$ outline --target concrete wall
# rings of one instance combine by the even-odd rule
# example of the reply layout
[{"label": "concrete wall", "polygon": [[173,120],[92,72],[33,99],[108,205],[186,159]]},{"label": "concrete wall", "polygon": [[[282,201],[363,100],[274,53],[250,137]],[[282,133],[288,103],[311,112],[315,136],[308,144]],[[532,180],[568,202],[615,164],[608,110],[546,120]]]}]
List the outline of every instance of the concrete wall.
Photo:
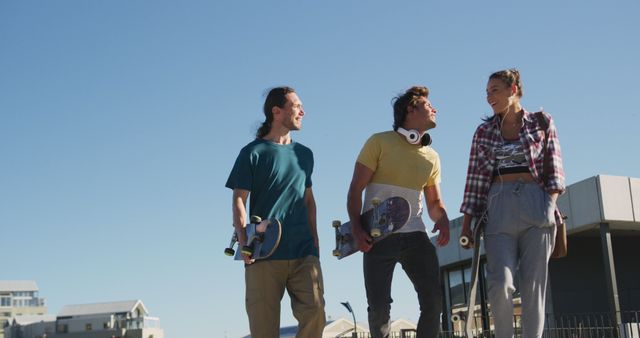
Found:
[{"label": "concrete wall", "polygon": [[58,320],[58,325],[62,324],[66,324],[68,328],[68,333],[75,332],[86,332],[86,325],[90,323],[92,327],[92,331],[99,331],[104,330],[105,322],[111,328],[113,324],[111,315],[101,315],[99,316],[82,316],[66,319]]},{"label": "concrete wall", "polygon": [[592,228],[602,222],[613,222],[618,229],[627,229],[640,230],[640,192],[640,179],[618,176],[598,175],[573,184],[568,187],[567,192],[559,198],[558,204],[563,213],[568,216],[567,227],[569,233],[574,233]]}]

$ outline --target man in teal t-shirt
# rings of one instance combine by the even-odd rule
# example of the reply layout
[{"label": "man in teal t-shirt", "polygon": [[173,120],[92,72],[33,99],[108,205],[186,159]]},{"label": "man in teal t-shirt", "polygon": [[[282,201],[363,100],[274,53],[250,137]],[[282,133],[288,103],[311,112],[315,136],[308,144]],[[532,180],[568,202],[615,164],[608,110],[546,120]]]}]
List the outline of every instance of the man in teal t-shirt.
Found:
[{"label": "man in teal t-shirt", "polygon": [[251,336],[255,338],[279,338],[280,314],[280,304],[285,288],[290,295],[293,314],[299,321],[297,337],[313,338],[322,336],[325,321],[322,274],[319,261],[318,238],[316,224],[316,207],[312,189],[313,154],[310,149],[291,140],[290,131],[300,129],[302,118],[305,114],[301,102],[294,90],[289,87],[277,87],[270,90],[264,104],[265,121],[258,130],[256,139],[241,149],[225,186],[233,190],[233,222],[241,247],[247,240],[243,227],[247,222],[246,201],[250,200],[250,214],[266,218],[277,218],[282,223],[282,237],[276,250],[269,258],[255,262],[245,255],[246,309],[249,319]]}]

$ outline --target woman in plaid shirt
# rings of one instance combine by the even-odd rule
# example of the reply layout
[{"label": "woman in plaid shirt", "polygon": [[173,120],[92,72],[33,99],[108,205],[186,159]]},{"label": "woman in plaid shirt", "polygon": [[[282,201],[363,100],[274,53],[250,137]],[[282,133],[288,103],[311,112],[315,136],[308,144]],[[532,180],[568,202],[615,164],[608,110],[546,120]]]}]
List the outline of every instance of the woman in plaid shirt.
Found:
[{"label": "woman in plaid shirt", "polygon": [[[514,278],[518,269],[519,288],[522,304],[522,326],[524,338],[541,337],[544,325],[545,299],[548,271],[547,266],[555,240],[556,223],[560,221],[555,201],[565,188],[560,147],[556,129],[551,116],[545,112],[531,113],[521,107],[522,87],[519,72],[515,69],[497,71],[490,76],[487,86],[487,101],[495,113],[479,125],[474,135],[471,148],[464,195],[461,211],[464,215],[461,235],[472,239],[471,220],[487,210],[488,218],[484,234],[487,263],[487,275],[489,300],[494,318],[496,338],[513,337],[513,294],[515,290]],[[547,151],[547,168],[543,179],[544,147]],[[541,114],[547,125],[542,124],[537,114]],[[548,133],[548,145],[544,144]]]}]

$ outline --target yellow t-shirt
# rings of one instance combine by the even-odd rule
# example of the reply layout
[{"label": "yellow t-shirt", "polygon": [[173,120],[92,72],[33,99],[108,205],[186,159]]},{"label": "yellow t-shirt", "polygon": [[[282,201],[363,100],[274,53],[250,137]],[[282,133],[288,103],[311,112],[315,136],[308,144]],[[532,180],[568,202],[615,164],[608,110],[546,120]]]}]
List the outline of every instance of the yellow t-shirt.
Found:
[{"label": "yellow t-shirt", "polygon": [[403,136],[393,130],[372,135],[367,141],[358,156],[357,161],[372,170],[374,174],[366,190],[363,211],[372,208],[371,200],[375,198],[384,199],[395,196],[400,196],[406,198],[411,206],[411,217],[406,225],[397,232],[427,231],[421,217],[423,212],[422,203],[424,187],[440,184],[440,161],[437,152],[428,146],[420,146],[409,144]]}]

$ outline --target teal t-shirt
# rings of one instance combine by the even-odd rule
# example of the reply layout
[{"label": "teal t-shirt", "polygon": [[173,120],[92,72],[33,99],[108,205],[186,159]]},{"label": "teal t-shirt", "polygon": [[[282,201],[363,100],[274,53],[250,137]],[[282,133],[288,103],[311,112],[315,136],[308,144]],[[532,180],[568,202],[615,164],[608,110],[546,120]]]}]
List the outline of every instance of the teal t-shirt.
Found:
[{"label": "teal t-shirt", "polygon": [[318,251],[314,244],[309,224],[307,210],[304,200],[305,189],[312,186],[311,177],[314,163],[312,151],[303,145],[295,142],[285,145],[277,144],[261,139],[257,139],[242,148],[226,183],[226,188],[235,189],[242,189],[250,191],[249,200],[249,212],[247,216],[256,215],[264,218],[278,218],[282,224],[282,235],[280,244],[274,253],[269,259],[295,259],[313,255],[318,256]]}]

